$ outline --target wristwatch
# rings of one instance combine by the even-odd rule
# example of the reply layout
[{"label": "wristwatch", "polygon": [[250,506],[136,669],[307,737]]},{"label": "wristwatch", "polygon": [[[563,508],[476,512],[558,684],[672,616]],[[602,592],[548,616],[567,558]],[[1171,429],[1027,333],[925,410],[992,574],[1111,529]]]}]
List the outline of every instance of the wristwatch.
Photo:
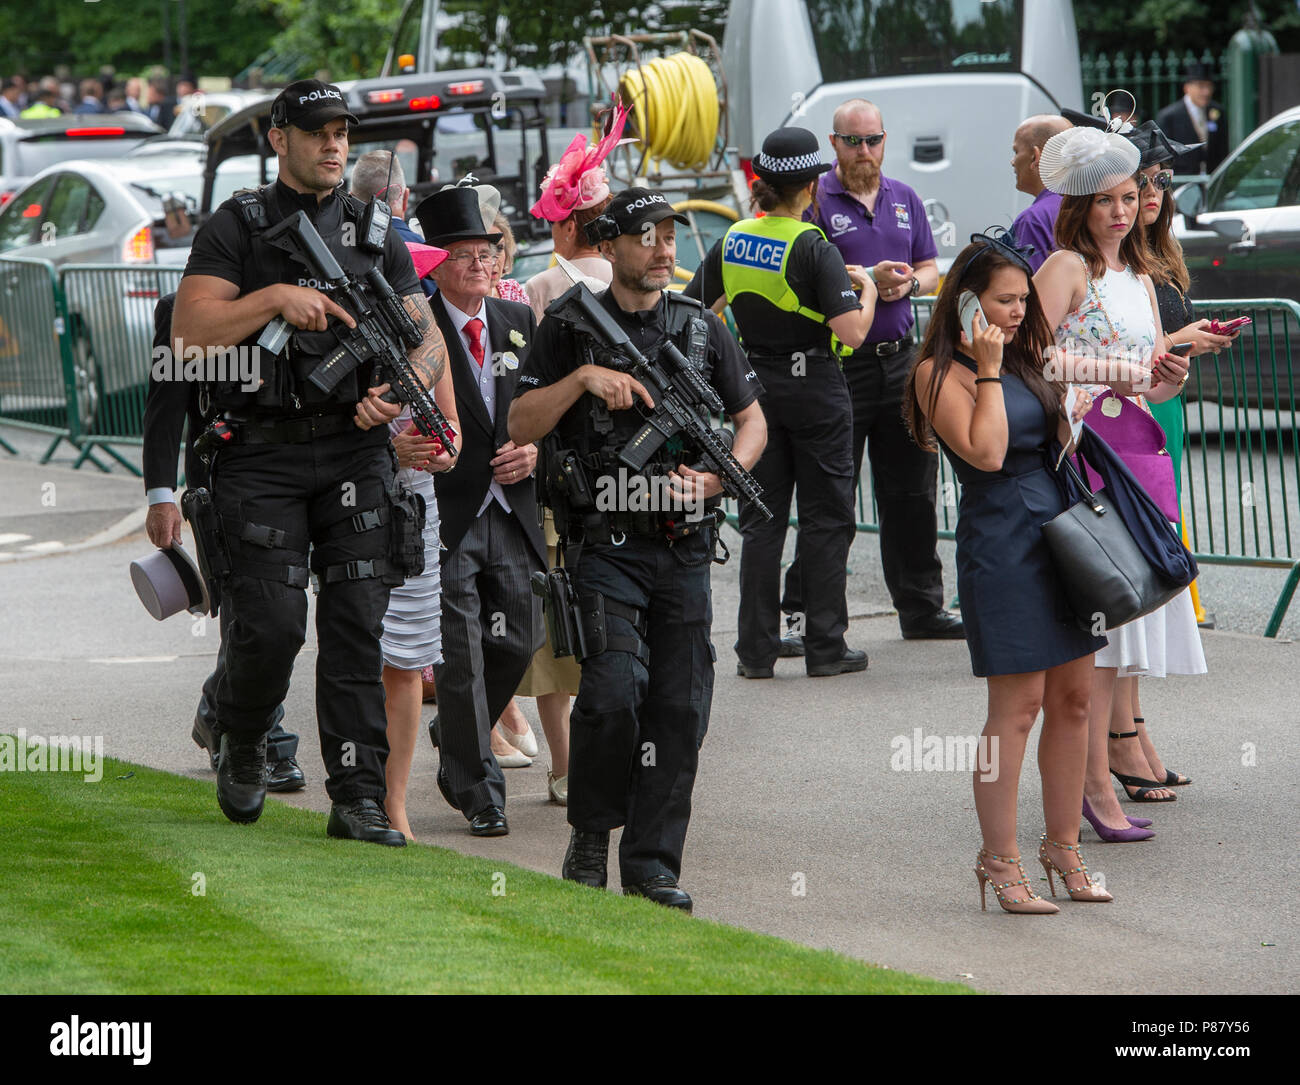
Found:
[{"label": "wristwatch", "polygon": [[912,276],[912,286],[910,292],[910,296],[918,296],[920,292],[920,287],[919,278]]}]

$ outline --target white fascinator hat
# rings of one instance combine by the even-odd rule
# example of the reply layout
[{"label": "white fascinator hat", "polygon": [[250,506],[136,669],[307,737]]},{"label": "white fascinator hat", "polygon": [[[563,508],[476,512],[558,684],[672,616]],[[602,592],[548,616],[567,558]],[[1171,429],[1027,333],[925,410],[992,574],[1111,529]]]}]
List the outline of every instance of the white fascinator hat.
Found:
[{"label": "white fascinator hat", "polygon": [[1061,195],[1079,196],[1090,195],[1114,186],[1137,172],[1140,156],[1138,147],[1121,135],[1091,127],[1074,127],[1049,138],[1040,155],[1039,170],[1041,179],[1046,188]]}]

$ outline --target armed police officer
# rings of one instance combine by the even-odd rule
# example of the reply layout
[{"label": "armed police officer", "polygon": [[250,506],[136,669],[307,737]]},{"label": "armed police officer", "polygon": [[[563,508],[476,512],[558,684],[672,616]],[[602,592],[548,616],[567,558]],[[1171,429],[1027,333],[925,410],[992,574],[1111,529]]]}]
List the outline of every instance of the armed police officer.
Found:
[{"label": "armed police officer", "polygon": [[[675,221],[683,222],[660,193],[633,187],[619,194],[585,232],[613,267],[613,281],[596,299],[579,283],[551,304],[522,370],[508,425],[515,443],[543,440],[545,501],[553,510],[579,616],[582,680],[572,711],[568,819],[573,830],[563,866],[563,877],[597,887],[605,886],[609,830],[623,825],[619,861],[624,892],[690,911],[692,898],[677,885],[699,752],[708,724],[714,673],[709,568],[715,549],[717,519],[702,512],[727,484],[745,483],[767,437],[755,376],[724,326],[697,302],[664,292],[675,267]],[[699,400],[718,399],[736,427],[731,452],[718,448],[706,416],[669,423],[661,416],[677,402],[670,390],[701,377]],[[656,366],[656,378],[638,379],[625,363],[636,355]],[[626,340],[620,351],[607,349],[617,337]],[[555,621],[552,591],[547,621]],[[670,364],[676,377],[661,377]]]},{"label": "armed police officer", "polygon": [[[387,226],[386,207],[362,204],[340,189],[348,150],[348,123],[357,123],[336,87],[307,79],[287,86],[273,102],[268,140],[278,157],[278,181],[224,202],[198,235],[177,295],[172,329],[177,357],[188,347],[257,349],[257,384],[209,383],[205,413],[213,421],[203,443],[216,448],[212,469],[212,505],[202,545],[221,592],[226,669],[215,692],[222,729],[217,791],[220,808],[233,822],[254,822],[261,814],[265,792],[265,737],[306,634],[308,573],[318,582],[316,709],[332,807],[328,834],[401,847],[406,837],[390,828],[383,808],[387,748],[379,637],[391,587],[418,570],[420,503],[394,486],[395,466],[387,423],[402,410],[377,377],[372,352],[338,353],[341,341],[358,321],[328,294],[339,282],[291,255],[285,241],[315,229],[332,259],[355,281],[379,271],[392,287],[412,325],[402,347],[414,376],[428,389],[445,366],[445,348],[402,242]],[[454,453],[444,449],[436,469],[447,469]]]}]

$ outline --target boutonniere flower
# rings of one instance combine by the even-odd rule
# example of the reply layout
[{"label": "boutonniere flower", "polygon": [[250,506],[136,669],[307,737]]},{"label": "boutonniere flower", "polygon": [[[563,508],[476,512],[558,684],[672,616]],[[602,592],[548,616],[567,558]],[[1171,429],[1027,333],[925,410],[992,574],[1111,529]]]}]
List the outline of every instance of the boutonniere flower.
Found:
[{"label": "boutonniere flower", "polygon": [[[526,346],[526,341],[523,335],[516,329],[511,329],[509,333],[509,339],[512,345],[519,348]],[[518,363],[516,358],[511,368],[514,368]],[[508,357],[513,359],[514,355],[508,355]]]},{"label": "boutonniere flower", "polygon": [[1210,109],[1208,113],[1209,120],[1216,121],[1221,117],[1221,111],[1217,109]]}]

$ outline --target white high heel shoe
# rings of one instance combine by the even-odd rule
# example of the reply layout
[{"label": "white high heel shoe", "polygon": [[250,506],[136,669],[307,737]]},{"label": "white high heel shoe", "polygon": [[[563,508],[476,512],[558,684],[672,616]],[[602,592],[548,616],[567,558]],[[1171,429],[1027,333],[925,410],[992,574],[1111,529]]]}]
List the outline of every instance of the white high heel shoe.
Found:
[{"label": "white high heel shoe", "polygon": [[530,726],[521,734],[517,734],[499,722],[498,729],[501,736],[509,743],[529,758],[536,757],[540,751],[534,734]]}]

